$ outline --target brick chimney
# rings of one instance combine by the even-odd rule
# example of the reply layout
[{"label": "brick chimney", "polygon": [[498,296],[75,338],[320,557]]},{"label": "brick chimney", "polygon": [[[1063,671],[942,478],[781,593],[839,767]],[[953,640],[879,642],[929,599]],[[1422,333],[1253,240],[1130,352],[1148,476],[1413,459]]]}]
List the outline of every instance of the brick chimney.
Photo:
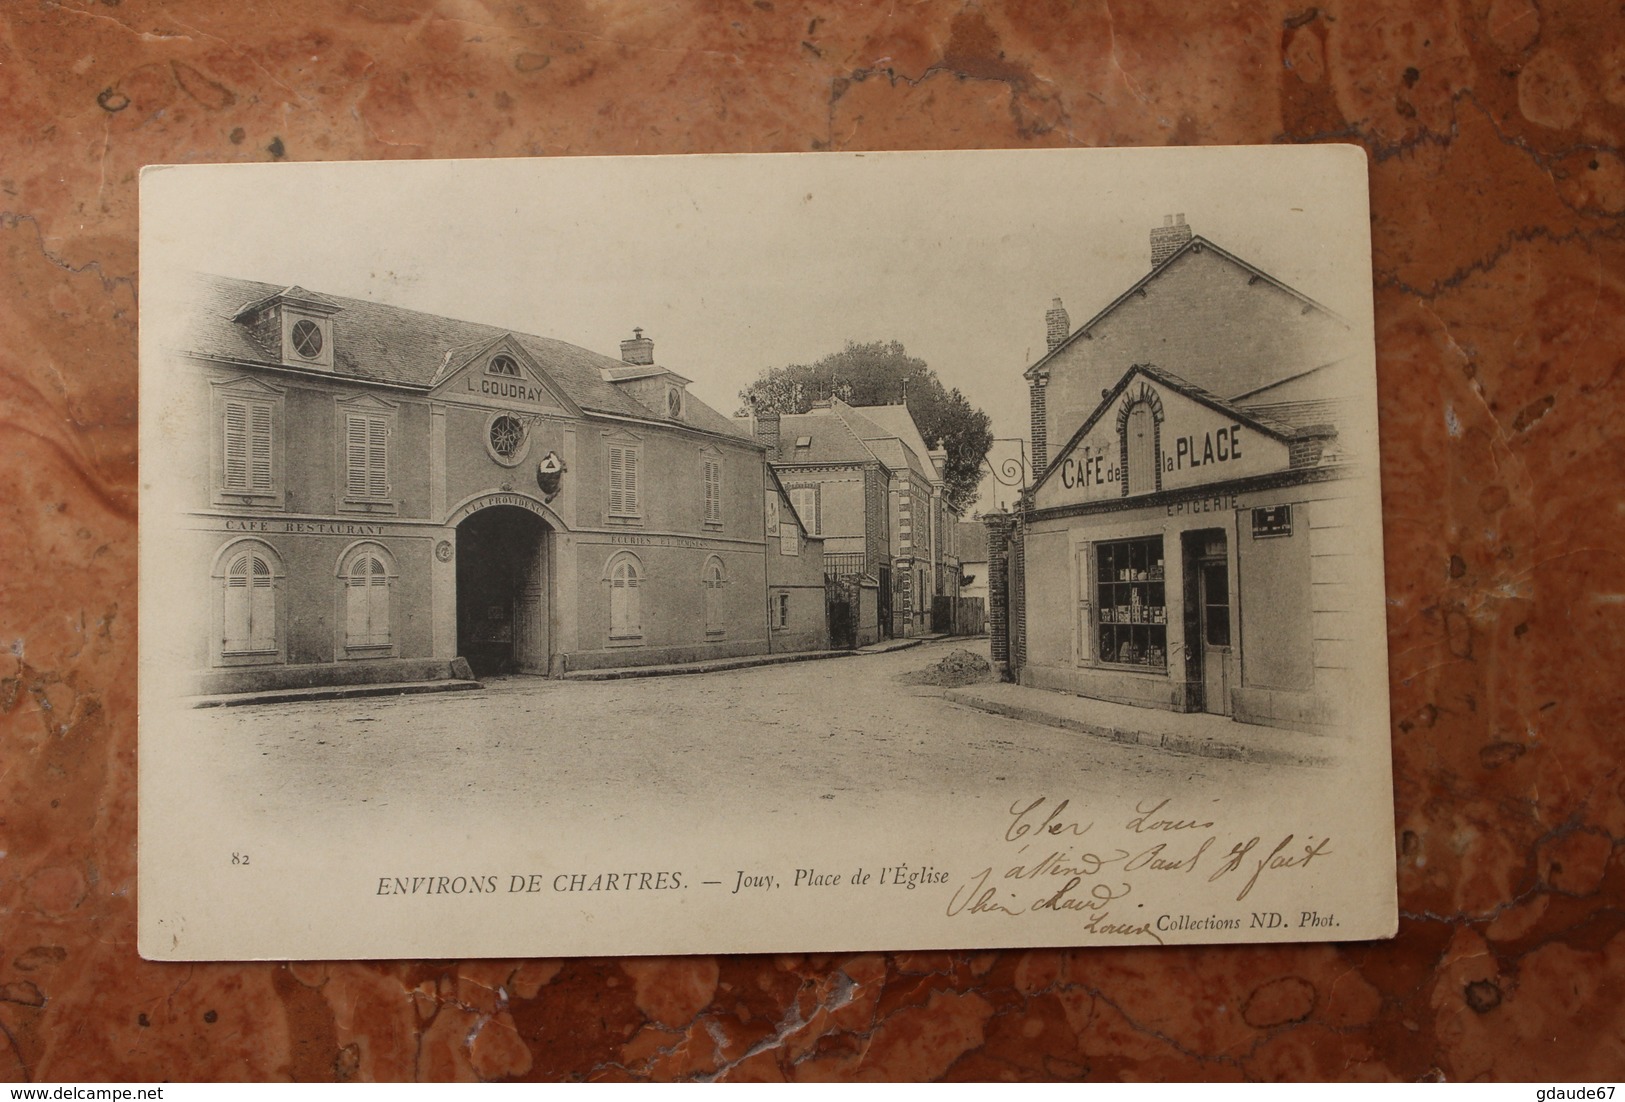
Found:
[{"label": "brick chimney", "polygon": [[636,365],[653,365],[653,340],[644,337],[642,328],[635,328],[633,338],[620,342],[622,360],[626,363]]},{"label": "brick chimney", "polygon": [[1154,269],[1163,263],[1192,238],[1192,231],[1186,223],[1185,213],[1174,215],[1165,215],[1162,227],[1153,227],[1150,233],[1151,255],[1151,264]]},{"label": "brick chimney", "polygon": [[1070,332],[1069,316],[1063,306],[1061,298],[1057,296],[1053,299],[1052,305],[1045,314],[1048,351],[1054,351],[1066,338]]},{"label": "brick chimney", "polygon": [[770,461],[779,458],[780,436],[780,414],[776,412],[762,412],[755,415],[755,435],[758,442],[766,446],[768,450],[767,456]]}]

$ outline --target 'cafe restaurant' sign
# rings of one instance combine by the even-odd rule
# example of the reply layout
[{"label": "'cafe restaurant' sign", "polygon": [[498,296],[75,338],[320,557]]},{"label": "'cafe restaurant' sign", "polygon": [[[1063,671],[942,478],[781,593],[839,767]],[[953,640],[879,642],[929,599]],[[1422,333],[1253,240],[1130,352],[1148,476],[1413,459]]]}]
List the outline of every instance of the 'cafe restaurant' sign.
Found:
[{"label": "'cafe restaurant' sign", "polygon": [[[1130,464],[1154,460],[1161,468],[1160,489],[1169,490],[1205,485],[1286,469],[1291,461],[1285,440],[1167,387],[1157,387],[1142,378],[1097,414],[1093,425],[1056,463],[1039,494],[1038,507],[1123,497],[1124,455]],[[1131,495],[1154,491],[1156,478],[1142,480],[1137,471],[1129,484]],[[1145,407],[1138,416],[1133,415],[1136,405]]]}]

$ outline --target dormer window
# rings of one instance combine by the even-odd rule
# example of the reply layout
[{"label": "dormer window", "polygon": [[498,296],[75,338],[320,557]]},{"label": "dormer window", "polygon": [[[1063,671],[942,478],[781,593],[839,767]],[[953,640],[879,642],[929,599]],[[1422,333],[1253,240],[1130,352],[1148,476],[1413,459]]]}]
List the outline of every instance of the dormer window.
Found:
[{"label": "dormer window", "polygon": [[520,374],[518,364],[512,357],[505,355],[497,355],[490,360],[487,366],[487,374],[495,376],[518,378]]},{"label": "dormer window", "polygon": [[337,302],[296,287],[291,287],[260,300],[246,305],[234,315],[233,320],[251,331],[256,342],[277,361],[286,366],[332,371],[335,366],[333,331],[333,315],[341,310]]}]

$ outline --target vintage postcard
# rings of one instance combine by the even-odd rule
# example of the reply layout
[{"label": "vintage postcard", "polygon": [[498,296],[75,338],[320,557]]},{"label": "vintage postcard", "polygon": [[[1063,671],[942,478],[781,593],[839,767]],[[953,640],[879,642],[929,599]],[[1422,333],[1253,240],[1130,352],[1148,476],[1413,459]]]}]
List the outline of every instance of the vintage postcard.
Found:
[{"label": "vintage postcard", "polygon": [[153,960],[711,953],[1340,940],[1390,937],[1397,926],[1366,160],[1358,148],[1321,147],[780,155],[149,167],[141,179],[140,951]]}]

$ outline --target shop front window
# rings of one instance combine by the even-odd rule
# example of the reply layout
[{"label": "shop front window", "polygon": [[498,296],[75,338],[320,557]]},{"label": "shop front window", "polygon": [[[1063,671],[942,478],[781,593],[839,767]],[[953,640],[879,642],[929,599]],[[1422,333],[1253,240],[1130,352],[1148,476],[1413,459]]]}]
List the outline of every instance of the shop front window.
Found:
[{"label": "shop front window", "polygon": [[1166,669],[1167,663],[1167,621],[1165,569],[1161,536],[1096,543],[1096,606],[1098,610],[1099,662]]}]

